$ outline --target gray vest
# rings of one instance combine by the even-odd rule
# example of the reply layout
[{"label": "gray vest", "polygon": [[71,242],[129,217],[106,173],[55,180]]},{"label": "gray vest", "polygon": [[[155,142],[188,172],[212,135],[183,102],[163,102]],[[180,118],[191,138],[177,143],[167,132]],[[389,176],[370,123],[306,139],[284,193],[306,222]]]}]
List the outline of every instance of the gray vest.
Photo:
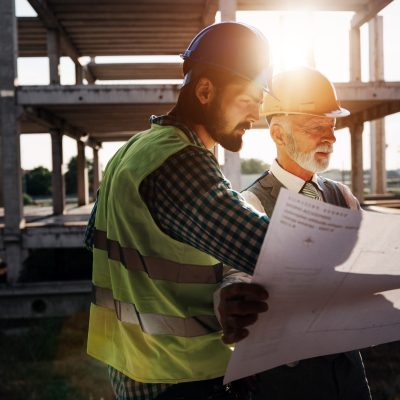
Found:
[{"label": "gray vest", "polygon": [[[251,186],[246,189],[256,195],[260,201],[267,215],[271,218],[280,189],[285,186],[273,175],[268,171],[255,181]],[[342,193],[334,181],[318,176],[318,183],[323,190],[322,194],[324,202],[343,207],[349,208]]]}]

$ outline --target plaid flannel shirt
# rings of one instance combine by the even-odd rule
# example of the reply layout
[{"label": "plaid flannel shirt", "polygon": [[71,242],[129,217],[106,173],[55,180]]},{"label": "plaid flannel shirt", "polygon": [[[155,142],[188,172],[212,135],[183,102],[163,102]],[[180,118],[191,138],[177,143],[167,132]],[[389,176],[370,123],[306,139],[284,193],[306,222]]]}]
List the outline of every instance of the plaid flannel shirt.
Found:
[{"label": "plaid flannel shirt", "polygon": [[[225,179],[213,154],[205,148],[196,134],[171,116],[153,117],[149,120],[155,124],[176,126],[186,134],[192,143],[200,147],[189,146],[170,157],[156,170],[146,177],[141,184],[140,192],[153,218],[161,230],[173,238],[188,244],[213,256],[222,262],[244,272],[251,273],[254,269],[268,225],[269,220],[267,216],[259,213],[246,203],[241,195],[232,189],[230,183]],[[170,385],[164,384],[148,384],[136,382],[109,366],[111,382],[119,400],[153,400]],[[88,223],[85,235],[85,243],[88,248],[92,249],[96,207],[95,203]]]}]

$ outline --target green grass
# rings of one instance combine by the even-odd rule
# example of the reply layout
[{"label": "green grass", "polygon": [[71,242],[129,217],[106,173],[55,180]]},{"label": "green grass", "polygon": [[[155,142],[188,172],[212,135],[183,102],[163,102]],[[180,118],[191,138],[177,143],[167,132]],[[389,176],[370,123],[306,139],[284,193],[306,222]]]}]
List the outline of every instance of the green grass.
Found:
[{"label": "green grass", "polygon": [[86,355],[87,313],[83,313],[69,318],[28,321],[22,321],[18,323],[2,322],[0,326],[0,399],[5,400],[108,400],[113,399],[112,391],[110,386],[106,366]]},{"label": "green grass", "polygon": [[[0,321],[0,400],[112,400],[113,396],[105,365],[93,359],[86,355],[86,341],[88,317],[86,312],[66,318],[20,321],[16,322]],[[400,342],[395,342],[367,349],[362,352],[370,385],[374,400],[400,400]]]}]

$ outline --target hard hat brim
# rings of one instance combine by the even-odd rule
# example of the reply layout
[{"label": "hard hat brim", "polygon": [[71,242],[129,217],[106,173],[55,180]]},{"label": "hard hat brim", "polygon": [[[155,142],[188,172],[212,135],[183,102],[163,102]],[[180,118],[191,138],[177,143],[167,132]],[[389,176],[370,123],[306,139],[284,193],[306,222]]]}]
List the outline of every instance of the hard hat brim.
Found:
[{"label": "hard hat brim", "polygon": [[340,107],[338,110],[323,114],[328,117],[339,118],[346,117],[350,115],[351,114],[350,111],[344,108]]},{"label": "hard hat brim", "polygon": [[322,113],[294,112],[280,111],[276,111],[268,113],[261,113],[259,114],[263,116],[272,118],[272,116],[277,115],[306,115],[319,117],[323,117],[340,118],[349,116],[351,114],[350,111],[344,108],[341,107],[337,110],[326,113]]}]

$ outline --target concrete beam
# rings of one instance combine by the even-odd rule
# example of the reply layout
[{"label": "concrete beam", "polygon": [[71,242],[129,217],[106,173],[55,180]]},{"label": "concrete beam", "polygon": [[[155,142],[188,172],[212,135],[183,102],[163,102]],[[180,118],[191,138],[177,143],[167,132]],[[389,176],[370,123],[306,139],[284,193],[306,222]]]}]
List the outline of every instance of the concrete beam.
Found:
[{"label": "concrete beam", "polygon": [[337,129],[339,129],[366,122],[376,120],[395,113],[400,112],[400,100],[390,102],[378,104],[363,111],[352,114],[348,117],[344,118],[340,118],[336,120],[336,125]]},{"label": "concrete beam", "polygon": [[45,318],[66,316],[74,314],[81,311],[85,311],[89,309],[92,289],[90,281],[73,281],[67,282],[64,281],[60,282],[34,283],[24,284],[20,284],[12,288],[6,287],[0,287],[0,319]]},{"label": "concrete beam", "polygon": [[85,144],[78,140],[77,143],[77,186],[78,206],[86,205],[89,203],[88,180],[88,173],[86,165],[85,150]]},{"label": "concrete beam", "polygon": [[7,282],[13,285],[18,281],[22,268],[21,229],[24,224],[22,198],[21,165],[20,158],[20,137],[17,119],[18,111],[15,99],[15,90],[14,86],[17,75],[17,32],[14,0],[1,0],[0,5],[0,129],[2,137],[2,149],[1,160],[3,172],[3,194],[5,215],[4,220],[5,225],[3,235],[7,268]]},{"label": "concrete beam", "polygon": [[60,87],[56,86],[20,86],[17,90],[17,100],[19,104],[36,106],[55,105],[99,104],[174,104],[178,97],[180,85],[107,85],[91,86],[83,85],[81,86],[64,86]]},{"label": "concrete beam", "polygon": [[394,0],[371,0],[364,6],[354,15],[351,21],[351,28],[358,28],[373,18],[384,8]]},{"label": "concrete beam", "polygon": [[182,63],[104,63],[100,64],[96,63],[90,63],[85,66],[85,68],[90,68],[95,79],[102,80],[124,80],[157,79],[182,79],[183,75],[182,68]]},{"label": "concrete beam", "polygon": [[317,11],[357,11],[360,9],[360,5],[366,1],[364,0],[337,0],[333,1],[329,0],[308,0],[300,2],[296,0],[238,0],[238,11],[295,11],[303,7],[307,7],[308,10]]},{"label": "concrete beam", "polygon": [[395,101],[400,99],[400,82],[351,82],[347,83],[334,83],[338,97],[342,102],[347,101]]},{"label": "concrete beam", "polygon": [[[179,91],[179,85],[106,85],[92,86],[82,85],[80,86],[21,86],[17,88],[17,101],[19,105],[30,106],[92,104],[174,104],[177,99]],[[342,102],[347,101],[395,101],[400,99],[400,82],[376,82],[372,83],[360,82],[334,83],[339,98]]]},{"label": "concrete beam", "polygon": [[65,187],[63,167],[63,136],[61,132],[56,130],[50,130],[51,137],[52,149],[52,189],[53,211],[54,215],[60,215],[64,213],[65,207]]},{"label": "concrete beam", "polygon": [[35,227],[29,227],[23,230],[22,235],[24,249],[64,248],[80,248],[84,246],[82,240],[86,223],[82,223],[82,226],[65,226],[47,225],[43,222],[43,226]]},{"label": "concrete beam", "polygon": [[[75,45],[70,38],[67,33],[65,29],[53,12],[50,8],[48,4],[47,0],[28,0],[32,7],[36,12],[44,27],[50,30],[56,30],[59,35],[60,44],[64,52],[73,60],[75,64],[79,64],[79,58],[81,55],[78,51]],[[91,72],[92,71],[88,70],[88,81],[92,80]]]},{"label": "concrete beam", "polygon": [[33,122],[37,123],[41,125],[47,129],[54,129],[59,130],[63,132],[67,132],[73,139],[78,139],[82,136],[86,135],[86,132],[69,124],[69,123],[62,118],[60,118],[53,113],[45,109],[37,107],[29,107],[24,107],[23,111],[25,117]]},{"label": "concrete beam", "polygon": [[[79,140],[80,139],[87,136],[87,133],[81,129],[74,126],[64,119],[59,117],[53,113],[49,111],[42,108],[32,107],[28,106],[23,108],[23,112],[25,117],[38,124],[42,125],[45,129],[49,130],[54,129],[62,132],[71,138]],[[93,148],[98,146],[98,142],[90,138],[88,138],[85,142],[86,145]]]},{"label": "concrete beam", "polygon": [[52,30],[58,30],[60,37],[61,45],[66,53],[73,61],[77,61],[80,56],[75,46],[70,39],[67,34],[64,28],[58,20],[49,6],[46,0],[28,0],[33,9],[34,9],[45,28]]},{"label": "concrete beam", "polygon": [[364,184],[363,157],[363,140],[362,136],[363,132],[363,124],[358,124],[350,127],[351,141],[351,177],[352,185],[351,189],[355,197],[362,203],[364,199]]}]

